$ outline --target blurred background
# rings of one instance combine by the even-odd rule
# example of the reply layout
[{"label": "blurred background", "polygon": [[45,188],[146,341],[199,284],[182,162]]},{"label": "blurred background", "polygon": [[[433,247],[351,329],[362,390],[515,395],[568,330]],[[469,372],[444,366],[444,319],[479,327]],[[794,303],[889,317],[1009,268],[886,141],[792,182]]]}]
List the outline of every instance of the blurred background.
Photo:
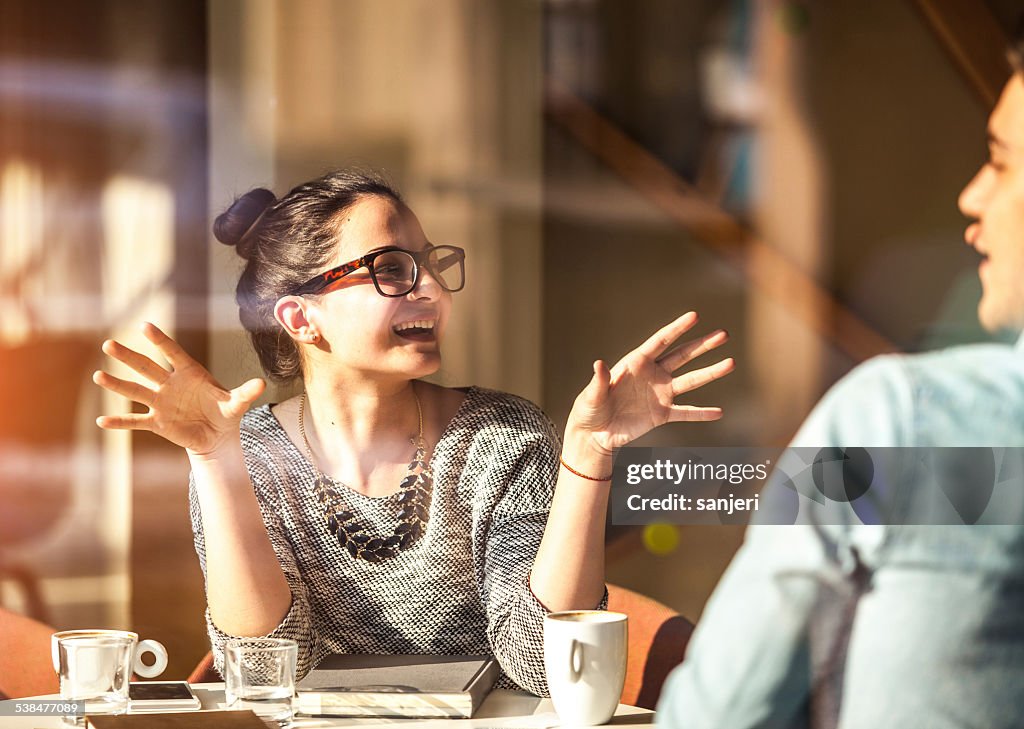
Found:
[{"label": "blurred background", "polygon": [[[467,248],[469,284],[457,297],[440,384],[480,384],[522,394],[542,405],[560,428],[596,357],[614,360],[681,311],[701,312],[700,333],[727,327],[738,371],[694,395],[694,402],[725,407],[722,422],[666,426],[642,441],[648,445],[784,445],[825,390],[853,366],[878,352],[922,350],[985,339],[974,318],[980,288],[955,196],[985,158],[985,120],[1009,72],[1002,51],[1019,9],[1011,0],[805,0],[50,0],[0,0],[0,605],[62,627],[128,627],[169,646],[172,677],[184,677],[207,649],[202,582],[187,517],[187,459],[154,436],[99,431],[93,419],[132,407],[91,384],[93,370],[111,367],[98,348],[108,336],[145,349],[140,322],[152,320],[173,334],[227,386],[260,373],[238,321],[233,292],[241,261],[211,238],[210,222],[238,195],[257,185],[283,192],[334,167],[357,164],[381,170],[400,186],[431,239]],[[695,619],[743,535],[740,527],[609,530],[609,581],[647,593]]]}]

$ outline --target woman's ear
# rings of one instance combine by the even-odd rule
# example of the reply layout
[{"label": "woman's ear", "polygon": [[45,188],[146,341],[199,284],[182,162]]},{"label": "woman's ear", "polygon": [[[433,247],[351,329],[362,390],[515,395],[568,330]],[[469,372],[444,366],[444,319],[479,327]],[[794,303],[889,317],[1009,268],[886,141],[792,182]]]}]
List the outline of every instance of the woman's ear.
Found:
[{"label": "woman's ear", "polygon": [[320,340],[320,334],[310,322],[307,313],[308,301],[301,296],[289,296],[281,297],[275,305],[274,316],[291,338],[297,342],[315,344]]}]

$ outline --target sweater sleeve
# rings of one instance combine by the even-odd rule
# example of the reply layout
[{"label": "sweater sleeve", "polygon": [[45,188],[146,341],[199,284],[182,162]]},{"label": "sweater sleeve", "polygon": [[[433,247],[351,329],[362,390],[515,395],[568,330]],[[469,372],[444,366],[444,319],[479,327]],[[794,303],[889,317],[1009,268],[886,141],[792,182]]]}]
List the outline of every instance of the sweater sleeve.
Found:
[{"label": "sweater sleeve", "polygon": [[539,443],[525,451],[509,474],[508,490],[496,507],[486,539],[481,590],[487,615],[487,637],[496,658],[507,675],[520,686],[538,695],[548,695],[543,658],[543,620],[547,612],[529,588],[529,574],[543,535],[550,503],[553,480],[545,444]]},{"label": "sweater sleeve", "polygon": [[[307,586],[300,576],[293,549],[280,518],[271,501],[273,474],[264,460],[252,458],[247,454],[247,465],[268,535],[291,592],[291,605],[280,624],[264,636],[255,637],[289,638],[298,642],[298,677],[304,676],[312,668],[315,658],[320,655],[320,639],[313,625]],[[201,513],[193,475],[190,474],[190,512],[196,550],[205,581],[207,580],[207,561]],[[224,676],[224,646],[227,641],[236,637],[220,630],[213,621],[207,606],[205,617],[216,670]]]},{"label": "sweater sleeve", "polygon": [[[550,422],[541,412],[531,405],[527,414],[533,422],[517,448],[496,447],[496,462],[507,464],[493,474],[501,485],[491,484],[491,488],[496,487],[495,499],[485,520],[488,525],[483,538],[483,554],[480,588],[487,616],[487,637],[494,654],[505,673],[519,686],[540,696],[548,696],[543,647],[543,625],[547,610],[535,597],[529,586],[529,577],[545,528],[557,477],[559,441]],[[605,596],[596,608],[605,609],[607,605],[607,590]]]}]

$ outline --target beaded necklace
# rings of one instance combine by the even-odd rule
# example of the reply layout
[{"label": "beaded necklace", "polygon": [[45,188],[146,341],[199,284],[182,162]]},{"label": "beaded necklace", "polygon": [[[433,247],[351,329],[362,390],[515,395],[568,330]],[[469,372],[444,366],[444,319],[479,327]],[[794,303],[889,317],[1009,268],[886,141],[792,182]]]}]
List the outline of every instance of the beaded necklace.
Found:
[{"label": "beaded necklace", "polygon": [[305,393],[300,397],[299,428],[310,462],[316,471],[314,488],[323,512],[327,529],[336,536],[340,545],[354,558],[376,563],[395,556],[398,552],[409,548],[422,536],[428,522],[433,480],[432,471],[426,461],[426,445],[423,433],[423,419],[421,405],[414,388],[413,393],[417,409],[419,425],[417,437],[409,440],[416,449],[398,493],[399,510],[396,515],[399,521],[392,534],[386,537],[374,535],[361,523],[355,520],[355,515],[343,506],[341,490],[347,488],[318,469],[304,426]]}]

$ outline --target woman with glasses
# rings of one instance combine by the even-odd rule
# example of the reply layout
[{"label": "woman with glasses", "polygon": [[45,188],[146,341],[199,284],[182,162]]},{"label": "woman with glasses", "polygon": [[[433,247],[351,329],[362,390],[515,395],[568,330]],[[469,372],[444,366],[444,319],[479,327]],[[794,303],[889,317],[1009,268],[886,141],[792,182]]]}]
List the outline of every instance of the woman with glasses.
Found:
[{"label": "woman with glasses", "polygon": [[431,242],[397,192],[374,176],[338,171],[297,187],[279,200],[269,191],[257,188],[237,200],[215,223],[214,234],[247,260],[236,291],[241,316],[267,376],[281,383],[303,380],[304,393],[280,403],[249,409],[265,388],[259,378],[227,390],[158,328],[147,323],[144,332],[170,366],[109,340],[102,350],[139,374],[138,383],[96,372],[96,384],[148,407],[148,413],[99,417],[100,428],[149,430],[186,449],[191,464],[190,495],[196,547],[206,579],[208,625],[217,667],[223,667],[222,644],[232,636],[290,637],[298,640],[300,676],[328,653],[494,654],[504,671],[499,683],[546,695],[542,645],[542,618],[548,610],[599,608],[604,602],[604,520],[608,498],[612,450],[667,421],[718,419],[721,409],[676,405],[673,398],[730,372],[731,359],[675,376],[677,369],[727,340],[722,330],[670,349],[670,345],[697,320],[693,313],[679,317],[610,369],[597,361],[591,381],[576,400],[561,445],[543,412],[522,398],[481,388],[449,389],[421,381],[441,366],[441,346],[454,294],[464,287],[464,250]]}]

